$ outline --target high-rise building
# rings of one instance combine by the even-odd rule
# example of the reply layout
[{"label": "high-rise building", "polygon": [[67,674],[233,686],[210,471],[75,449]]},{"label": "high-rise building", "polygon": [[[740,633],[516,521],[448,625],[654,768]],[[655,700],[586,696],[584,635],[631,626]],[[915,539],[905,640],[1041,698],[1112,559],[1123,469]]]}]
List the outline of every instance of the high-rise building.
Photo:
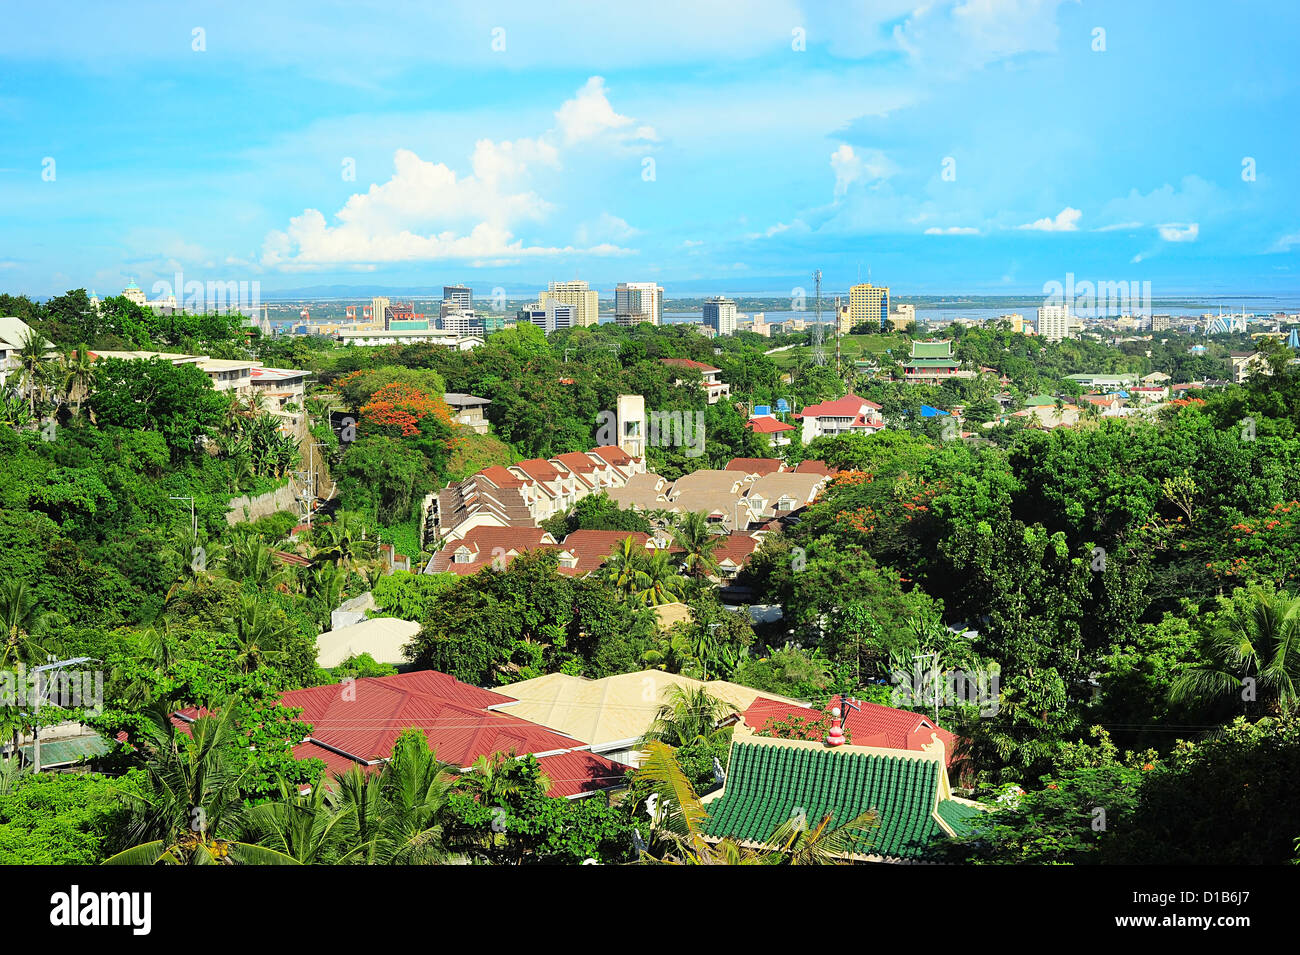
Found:
[{"label": "high-rise building", "polygon": [[1037,308],[1037,331],[1038,335],[1048,341],[1056,342],[1071,337],[1073,322],[1068,305],[1052,305]]},{"label": "high-rise building", "polygon": [[544,302],[535,303],[518,310],[517,322],[529,322],[548,334],[559,329],[575,327],[578,310],[577,306],[550,299]]},{"label": "high-rise building", "polygon": [[663,297],[664,289],[653,282],[625,282],[618,285],[615,291],[615,319],[618,324],[629,326],[644,323],[658,325],[662,324]]},{"label": "high-rise building", "polygon": [[836,321],[839,335],[848,335],[851,331],[852,325],[850,305],[841,303],[837,298],[836,311]]},{"label": "high-rise building", "polygon": [[737,326],[737,313],[735,301],[725,297],[718,296],[705,299],[703,306],[703,325],[711,329],[719,336],[729,336],[735,333]]},{"label": "high-rise building", "polygon": [[1171,323],[1171,315],[1165,314],[1163,315],[1152,315],[1151,326],[1153,332],[1169,331]]},{"label": "high-rise building", "polygon": [[442,315],[446,315],[450,310],[462,310],[469,311],[473,309],[473,294],[471,288],[463,286],[443,286]]},{"label": "high-rise building", "polygon": [[553,301],[574,307],[574,325],[583,327],[597,324],[599,308],[598,293],[590,289],[586,281],[573,281],[569,282],[550,282],[547,290],[539,293],[538,304],[545,306],[548,302]]},{"label": "high-rise building", "polygon": [[887,328],[889,312],[889,287],[878,287],[868,283],[856,285],[850,288],[849,307],[850,312],[849,319],[850,328],[863,324],[867,324],[882,332]]},{"label": "high-rise building", "polygon": [[389,319],[387,314],[390,304],[390,300],[385,297],[373,297],[371,305],[371,321],[384,323],[384,328],[387,329]]}]

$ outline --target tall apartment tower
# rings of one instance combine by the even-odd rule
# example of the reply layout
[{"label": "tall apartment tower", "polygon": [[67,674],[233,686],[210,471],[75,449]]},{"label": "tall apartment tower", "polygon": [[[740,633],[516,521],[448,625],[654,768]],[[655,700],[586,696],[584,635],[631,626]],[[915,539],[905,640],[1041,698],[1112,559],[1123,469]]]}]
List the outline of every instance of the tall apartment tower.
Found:
[{"label": "tall apartment tower", "polygon": [[889,287],[878,287],[868,283],[851,286],[849,298],[849,322],[850,328],[866,323],[882,331],[888,329],[888,319],[890,308]]},{"label": "tall apartment tower", "polygon": [[459,311],[473,311],[473,296],[472,289],[462,286],[444,286],[440,317],[446,317],[449,313]]},{"label": "tall apartment tower", "polygon": [[388,312],[391,303],[389,299],[385,297],[373,297],[371,305],[371,321],[382,323],[384,328],[388,329],[390,320]]},{"label": "tall apartment tower", "polygon": [[644,323],[658,325],[662,323],[664,289],[653,282],[634,282],[632,283],[619,283],[615,291],[615,319],[618,324],[628,326]]},{"label": "tall apartment tower", "polygon": [[550,282],[547,290],[539,293],[538,304],[544,307],[551,301],[575,307],[574,325],[583,327],[598,324],[598,292],[590,289],[587,281],[573,281],[569,282]]},{"label": "tall apartment tower", "polygon": [[1073,321],[1067,305],[1040,306],[1037,310],[1037,334],[1047,341],[1056,342],[1071,337]]},{"label": "tall apartment tower", "polygon": [[703,326],[713,329],[717,336],[729,336],[735,333],[737,326],[737,310],[735,301],[725,297],[718,296],[705,299],[703,306]]}]

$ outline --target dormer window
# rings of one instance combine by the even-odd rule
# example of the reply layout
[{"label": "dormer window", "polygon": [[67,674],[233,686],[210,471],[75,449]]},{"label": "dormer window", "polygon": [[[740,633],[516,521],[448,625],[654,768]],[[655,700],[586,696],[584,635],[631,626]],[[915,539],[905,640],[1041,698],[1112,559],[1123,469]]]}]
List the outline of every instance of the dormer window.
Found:
[{"label": "dormer window", "polygon": [[472,552],[467,548],[462,547],[455,552],[454,559],[456,564],[465,564],[473,562]]}]

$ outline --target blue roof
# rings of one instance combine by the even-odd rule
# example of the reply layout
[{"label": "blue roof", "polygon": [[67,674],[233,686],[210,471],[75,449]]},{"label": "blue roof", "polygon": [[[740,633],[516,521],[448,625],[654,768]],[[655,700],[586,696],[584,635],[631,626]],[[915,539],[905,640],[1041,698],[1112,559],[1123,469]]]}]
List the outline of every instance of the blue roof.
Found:
[{"label": "blue roof", "polygon": [[788,402],[783,398],[777,400],[776,409],[780,412],[788,412],[790,409]]},{"label": "blue roof", "polygon": [[949,414],[949,412],[926,405],[921,405],[921,416],[927,418],[939,416],[945,416]]},{"label": "blue roof", "polygon": [[753,410],[753,416],[771,416],[771,407],[767,405],[756,405]]}]

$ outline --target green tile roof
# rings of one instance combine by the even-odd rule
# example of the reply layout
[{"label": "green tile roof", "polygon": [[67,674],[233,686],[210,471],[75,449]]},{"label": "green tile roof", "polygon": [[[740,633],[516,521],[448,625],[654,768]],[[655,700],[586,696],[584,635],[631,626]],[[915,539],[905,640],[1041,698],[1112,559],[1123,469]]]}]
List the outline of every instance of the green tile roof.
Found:
[{"label": "green tile roof", "polygon": [[931,814],[936,802],[940,766],[932,760],[736,741],[733,746],[723,794],[708,804],[707,834],[716,837],[728,836],[740,842],[766,843],[778,826],[802,809],[810,825],[815,825],[829,813],[837,827],[874,808],[878,825],[853,838],[852,853],[906,859],[920,859],[932,843],[947,836]]},{"label": "green tile roof", "polygon": [[921,359],[911,358],[906,360],[902,363],[904,367],[931,368],[938,368],[955,367],[959,365],[959,361],[954,357],[949,358],[939,358],[933,359],[925,358]]},{"label": "green tile roof", "polygon": [[949,340],[941,342],[912,342],[911,357],[915,359],[927,359],[952,358],[952,344]]},{"label": "green tile roof", "polygon": [[946,799],[939,802],[937,808],[937,813],[946,824],[959,836],[965,835],[972,831],[979,819],[985,815],[983,811],[963,803],[950,799]]}]

